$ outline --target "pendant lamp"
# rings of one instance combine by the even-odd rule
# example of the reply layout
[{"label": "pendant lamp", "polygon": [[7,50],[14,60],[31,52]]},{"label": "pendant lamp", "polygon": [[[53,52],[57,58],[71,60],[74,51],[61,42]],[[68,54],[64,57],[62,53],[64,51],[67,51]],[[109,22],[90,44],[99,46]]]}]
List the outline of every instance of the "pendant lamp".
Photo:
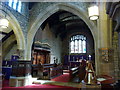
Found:
[{"label": "pendant lamp", "polygon": [[97,5],[93,5],[88,8],[89,19],[92,20],[97,20],[99,16],[99,12],[98,7]]}]

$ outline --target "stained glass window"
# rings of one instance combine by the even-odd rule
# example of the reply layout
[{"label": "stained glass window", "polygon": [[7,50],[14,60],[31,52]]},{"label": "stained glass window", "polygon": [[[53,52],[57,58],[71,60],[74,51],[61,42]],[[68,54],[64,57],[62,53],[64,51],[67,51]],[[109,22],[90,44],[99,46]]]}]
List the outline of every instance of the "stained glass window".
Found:
[{"label": "stained glass window", "polygon": [[21,9],[22,5],[20,0],[9,0],[8,5],[19,12],[21,12]]},{"label": "stained glass window", "polygon": [[70,53],[86,53],[86,37],[83,35],[75,35],[71,37],[70,42]]}]

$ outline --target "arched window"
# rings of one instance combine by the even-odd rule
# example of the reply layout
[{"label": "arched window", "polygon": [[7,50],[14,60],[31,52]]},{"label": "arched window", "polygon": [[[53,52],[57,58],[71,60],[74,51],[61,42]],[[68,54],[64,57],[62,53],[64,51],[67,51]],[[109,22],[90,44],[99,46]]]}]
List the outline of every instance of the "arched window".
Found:
[{"label": "arched window", "polygon": [[19,12],[21,12],[21,7],[22,5],[20,0],[9,0],[8,5]]},{"label": "arched window", "polygon": [[75,35],[71,37],[70,40],[70,53],[86,53],[86,37],[83,35]]}]

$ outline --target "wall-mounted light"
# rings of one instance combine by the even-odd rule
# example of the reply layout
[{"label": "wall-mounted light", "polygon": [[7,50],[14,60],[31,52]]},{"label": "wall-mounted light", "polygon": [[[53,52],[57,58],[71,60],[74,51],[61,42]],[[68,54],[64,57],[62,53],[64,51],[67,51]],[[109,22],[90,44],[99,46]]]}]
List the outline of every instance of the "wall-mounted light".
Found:
[{"label": "wall-mounted light", "polygon": [[0,16],[0,27],[3,28],[8,28],[9,22],[6,17],[7,13],[7,9],[1,2],[0,4],[2,8],[1,10],[0,8],[0,11],[4,14]]},{"label": "wall-mounted light", "polygon": [[3,28],[8,28],[9,23],[7,19],[5,18],[1,18],[0,21],[0,27]]},{"label": "wall-mounted light", "polygon": [[99,16],[99,12],[98,7],[97,5],[92,5],[94,6],[90,6],[88,9],[88,12],[90,20],[97,20]]}]

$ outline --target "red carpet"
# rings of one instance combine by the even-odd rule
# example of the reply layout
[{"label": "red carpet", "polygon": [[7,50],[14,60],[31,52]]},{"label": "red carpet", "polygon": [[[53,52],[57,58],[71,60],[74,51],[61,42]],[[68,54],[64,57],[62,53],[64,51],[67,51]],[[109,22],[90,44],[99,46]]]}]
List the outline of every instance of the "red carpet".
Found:
[{"label": "red carpet", "polygon": [[[3,83],[3,85],[2,90],[67,90],[65,89],[74,90],[81,90],[78,88],[71,87],[65,86],[54,85],[50,85],[46,84],[48,85],[35,84],[26,86],[16,87],[9,87],[9,81],[7,80],[6,79]],[[60,76],[53,79],[51,80],[54,81],[65,82],[69,82],[69,74],[64,74]]]},{"label": "red carpet", "polygon": [[36,85],[31,85],[20,87],[3,87],[2,90],[67,90],[65,89],[74,90],[80,90],[78,88],[68,87],[64,86],[52,85],[47,85],[35,84]]},{"label": "red carpet", "polygon": [[51,79],[52,81],[65,82],[69,82],[70,78],[69,77],[69,73],[65,73],[67,74],[64,74],[55,78]]},{"label": "red carpet", "polygon": [[2,83],[2,87],[9,87],[9,80],[3,80]]}]

